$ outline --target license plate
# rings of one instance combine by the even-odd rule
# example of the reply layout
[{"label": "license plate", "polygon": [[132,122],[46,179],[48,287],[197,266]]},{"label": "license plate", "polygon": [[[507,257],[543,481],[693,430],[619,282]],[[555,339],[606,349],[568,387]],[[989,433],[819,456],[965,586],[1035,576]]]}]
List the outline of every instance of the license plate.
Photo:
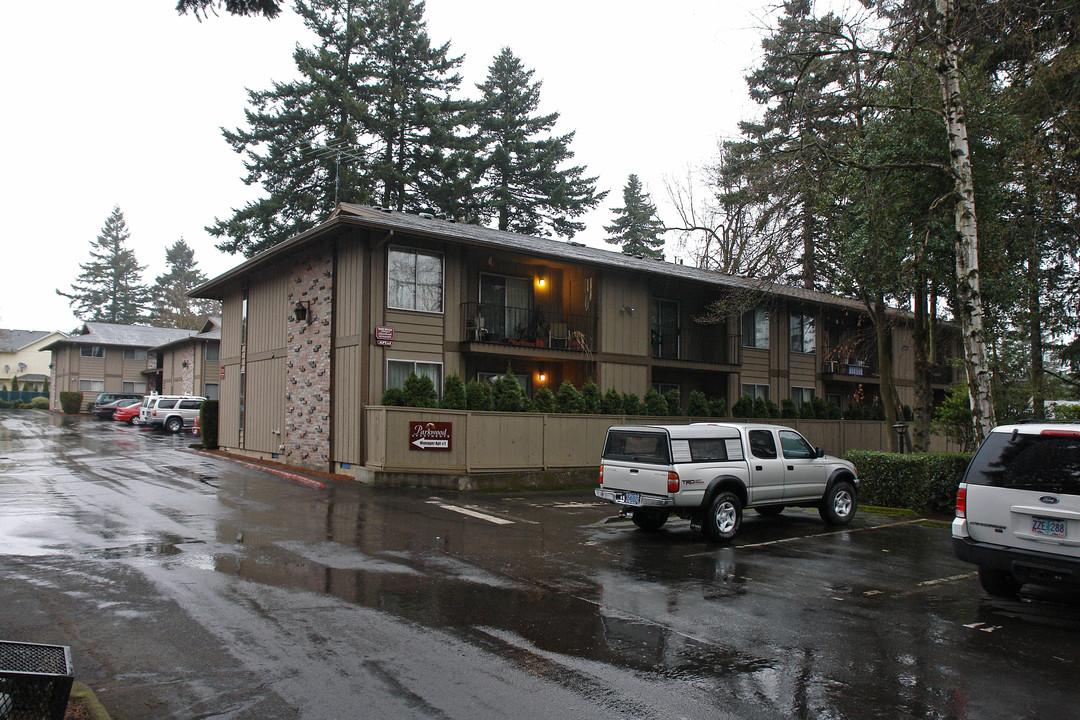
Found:
[{"label": "license plate", "polygon": [[1049,519],[1036,517],[1032,519],[1032,532],[1035,534],[1053,537],[1065,537],[1066,533],[1066,524],[1064,520]]},{"label": "license plate", "polygon": [[631,505],[636,505],[640,504],[641,498],[640,493],[631,493],[627,492],[624,497],[624,503]]}]

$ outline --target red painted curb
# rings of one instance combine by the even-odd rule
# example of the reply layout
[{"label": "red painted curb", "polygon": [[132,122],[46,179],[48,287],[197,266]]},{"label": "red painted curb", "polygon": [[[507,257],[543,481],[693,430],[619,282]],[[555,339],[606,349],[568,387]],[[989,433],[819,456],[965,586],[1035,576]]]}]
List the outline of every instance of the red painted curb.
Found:
[{"label": "red painted curb", "polygon": [[261,471],[303,484],[318,489],[325,489],[326,485],[319,481],[301,475],[235,459],[230,457],[197,450],[185,450],[201,456],[228,461],[250,469]]}]

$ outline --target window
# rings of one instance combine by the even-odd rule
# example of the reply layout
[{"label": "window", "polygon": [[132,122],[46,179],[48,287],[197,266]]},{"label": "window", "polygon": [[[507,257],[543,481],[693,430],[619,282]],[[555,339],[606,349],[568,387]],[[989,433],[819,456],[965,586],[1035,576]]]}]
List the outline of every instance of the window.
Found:
[{"label": "window", "polygon": [[144,394],[146,391],[146,382],[125,382],[122,383],[122,392],[134,394]]},{"label": "window", "polygon": [[79,380],[79,392],[104,392],[104,380]]},{"label": "window", "polygon": [[209,400],[219,400],[219,383],[204,383],[203,395]]},{"label": "window", "polygon": [[[245,287],[242,297],[241,313],[240,332],[241,332],[240,343],[242,347],[246,345],[247,337],[248,309],[248,292]],[[159,355],[159,368],[160,366],[160,353]]]},{"label": "window", "polygon": [[442,373],[442,363],[437,363],[402,360],[387,360],[386,389],[395,388],[403,388],[406,381],[410,375],[414,373],[419,377],[428,377],[432,380],[437,394],[441,397],[442,383],[441,377]]},{"label": "window", "polygon": [[769,400],[770,388],[768,384],[758,384],[742,383],[742,395],[747,396],[747,395],[755,399]]},{"label": "window", "polygon": [[657,391],[658,394],[663,395],[671,391],[679,391],[681,392],[679,384],[663,383],[653,383],[652,388]]},{"label": "window", "polygon": [[705,462],[724,461],[728,460],[727,445],[727,440],[720,438],[712,438],[710,439],[692,439],[688,442],[691,455],[693,462]]},{"label": "window", "polygon": [[172,409],[176,407],[178,402],[178,398],[163,398],[158,401],[156,408],[160,410],[166,409]]},{"label": "window", "polygon": [[[965,478],[967,483],[1043,493],[1080,495],[1080,437],[1064,435],[1035,435],[1024,433],[995,433],[989,434],[968,469]],[[1068,499],[1062,498],[1064,504]]]},{"label": "window", "polygon": [[390,248],[388,255],[388,308],[440,313],[443,311],[443,258],[441,253],[402,248]]},{"label": "window", "polygon": [[101,358],[105,357],[105,347],[98,345],[80,345],[80,357],[86,357]]},{"label": "window", "polygon": [[178,405],[178,409],[185,410],[193,410],[201,408],[202,403],[202,399],[182,399]]},{"label": "window", "polygon": [[670,461],[668,449],[667,434],[630,431],[611,431],[608,435],[605,449],[603,455],[604,459],[622,460],[660,465],[667,465]]},{"label": "window", "polygon": [[815,397],[816,389],[812,387],[801,387],[793,386],[791,389],[791,399],[797,408],[801,408],[804,403],[810,403],[813,399]]},{"label": "window", "polygon": [[147,352],[145,349],[129,348],[125,348],[123,351],[123,360],[129,360],[146,361],[147,357]]},{"label": "window", "polygon": [[751,451],[754,457],[765,459],[777,459],[777,453],[776,446],[772,431],[767,430],[751,430],[748,434],[748,438]]},{"label": "window", "polygon": [[204,356],[206,361],[215,362],[219,360],[220,352],[220,343],[216,342],[206,342]]},{"label": "window", "polygon": [[812,316],[792,312],[790,316],[790,326],[791,352],[814,353],[816,348],[815,335],[815,322]]},{"label": "window", "polygon": [[798,433],[790,430],[779,431],[781,445],[785,459],[807,459],[816,457],[816,453],[811,445]]},{"label": "window", "polygon": [[742,317],[742,324],[743,346],[767,350],[770,346],[769,319],[769,311],[763,308],[757,308],[744,313]]}]

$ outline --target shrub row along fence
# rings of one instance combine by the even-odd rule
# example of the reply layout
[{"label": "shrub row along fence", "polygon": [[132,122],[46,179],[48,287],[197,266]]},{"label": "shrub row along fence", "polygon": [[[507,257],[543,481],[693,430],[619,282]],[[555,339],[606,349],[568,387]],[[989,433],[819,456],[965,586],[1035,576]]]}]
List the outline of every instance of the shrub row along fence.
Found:
[{"label": "shrub row along fence", "polygon": [[954,513],[958,486],[971,459],[971,454],[940,452],[902,455],[878,451],[850,450],[843,456],[857,466],[860,482],[860,502],[869,505],[909,509],[919,512]]}]

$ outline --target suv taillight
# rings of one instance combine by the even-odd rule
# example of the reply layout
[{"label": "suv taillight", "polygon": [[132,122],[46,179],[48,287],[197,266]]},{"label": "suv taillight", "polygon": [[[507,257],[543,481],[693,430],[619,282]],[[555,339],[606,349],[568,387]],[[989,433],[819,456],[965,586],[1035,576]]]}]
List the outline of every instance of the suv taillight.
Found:
[{"label": "suv taillight", "polygon": [[601,486],[603,485],[604,467],[602,464],[599,468],[599,483]]},{"label": "suv taillight", "polygon": [[961,518],[966,518],[966,484],[962,483],[957,490],[955,513],[956,517]]},{"label": "suv taillight", "polygon": [[672,493],[677,493],[680,488],[680,480],[678,474],[674,472],[668,472],[667,488],[667,492]]}]

